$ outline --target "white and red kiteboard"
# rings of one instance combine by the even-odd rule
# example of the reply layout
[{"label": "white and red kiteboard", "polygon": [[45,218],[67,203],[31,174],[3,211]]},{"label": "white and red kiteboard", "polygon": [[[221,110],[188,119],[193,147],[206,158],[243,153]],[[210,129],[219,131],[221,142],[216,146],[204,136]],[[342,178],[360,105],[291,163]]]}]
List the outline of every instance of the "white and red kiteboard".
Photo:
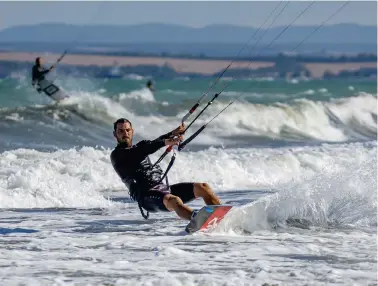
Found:
[{"label": "white and red kiteboard", "polygon": [[188,233],[193,233],[197,231],[205,231],[210,229],[216,226],[224,217],[230,210],[233,207],[229,205],[208,205],[201,208],[195,217],[190,221],[185,230]]}]

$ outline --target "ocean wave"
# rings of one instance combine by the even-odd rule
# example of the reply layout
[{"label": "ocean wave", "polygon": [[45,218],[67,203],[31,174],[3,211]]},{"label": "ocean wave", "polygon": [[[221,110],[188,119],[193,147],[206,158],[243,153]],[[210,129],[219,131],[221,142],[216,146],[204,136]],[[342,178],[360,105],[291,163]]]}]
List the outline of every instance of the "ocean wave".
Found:
[{"label": "ocean wave", "polygon": [[358,164],[348,163],[341,169],[339,165],[335,170],[321,171],[317,175],[306,178],[299,182],[286,184],[272,195],[268,195],[243,206],[235,208],[219,226],[213,231],[220,232],[228,232],[249,233],[259,230],[269,230],[275,228],[297,227],[304,228],[314,227],[353,228],[369,228],[377,226],[377,185],[376,174],[377,158],[372,153],[372,157],[367,158]]},{"label": "ocean wave", "polygon": [[[241,101],[237,101],[232,105],[207,127],[191,144],[198,146],[214,145],[219,146],[223,145],[232,146],[243,144],[259,144],[265,142],[283,141],[288,142],[341,142],[376,139],[377,133],[377,95],[365,93],[360,93],[353,97],[316,101],[300,98],[287,103],[259,104]],[[118,118],[125,117],[132,121],[139,137],[152,139],[159,136],[176,127],[193,103],[183,103],[171,104],[167,102],[157,102],[153,94],[147,88],[127,93],[121,93],[111,98],[105,97],[100,93],[76,92],[70,98],[59,103],[45,106],[37,105],[27,107],[9,108],[0,108],[0,119],[4,120],[3,124],[21,124],[32,121],[35,123],[60,120],[68,124],[78,125],[82,123],[74,121],[79,117],[93,123],[109,126]],[[187,132],[187,136],[206,123],[229,103],[225,100],[214,103],[204,112]],[[95,125],[92,130],[97,130]],[[194,113],[192,118],[198,114]],[[197,109],[202,108],[204,104]]]},{"label": "ocean wave", "polygon": [[[278,214],[280,209],[288,215],[299,212],[317,200],[320,206],[323,201],[322,197],[328,198],[334,196],[341,199],[339,203],[331,198],[327,202],[329,211],[342,207],[342,200],[347,199],[349,195],[360,194],[370,199],[370,203],[377,203],[371,197],[376,190],[376,173],[371,171],[376,167],[376,143],[349,143],[337,145],[325,145],[318,147],[276,148],[217,149],[213,148],[205,151],[177,153],[176,163],[169,173],[170,184],[186,181],[208,182],[216,192],[231,192],[235,190],[278,189],[278,201],[274,198],[268,200],[270,210],[261,213],[269,214],[271,219],[287,217]],[[0,153],[0,208],[66,207],[105,207],[111,204],[101,193],[112,190],[128,192],[111,166],[109,157],[111,149],[83,147],[51,152],[44,152],[27,149],[19,149]],[[151,156],[151,160],[155,162],[164,149]],[[167,159],[161,162],[162,169],[166,168],[169,160]],[[341,220],[337,213],[333,217]],[[265,208],[265,202],[261,207]]]},{"label": "ocean wave", "polygon": [[[279,103],[267,105],[242,102],[236,103],[223,113],[221,117],[211,123],[206,132],[217,138],[222,137],[231,138],[234,136],[241,136],[245,139],[257,137],[268,138],[274,140],[278,139],[300,141],[313,140],[333,142],[343,142],[351,140],[356,140],[375,139],[377,135],[377,112],[376,108],[378,96],[361,92],[358,96],[319,102],[306,99],[297,99],[290,103]],[[219,112],[225,107],[224,102],[212,105],[195,124],[197,128],[204,124]],[[181,112],[178,117],[184,116],[184,112]],[[202,140],[199,135],[198,141]]]}]

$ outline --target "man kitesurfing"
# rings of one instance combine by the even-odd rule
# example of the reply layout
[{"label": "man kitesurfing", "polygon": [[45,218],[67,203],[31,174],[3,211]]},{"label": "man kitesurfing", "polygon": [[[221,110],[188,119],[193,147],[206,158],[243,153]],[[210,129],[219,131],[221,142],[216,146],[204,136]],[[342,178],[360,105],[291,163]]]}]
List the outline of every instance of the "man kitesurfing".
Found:
[{"label": "man kitesurfing", "polygon": [[151,80],[148,80],[147,84],[146,82],[146,86],[151,92],[155,92],[155,90],[153,86],[153,84]]},{"label": "man kitesurfing", "polygon": [[[177,145],[183,140],[184,124],[172,131],[153,140],[143,140],[134,145],[132,143],[134,132],[131,122],[125,118],[120,118],[114,124],[114,129],[113,134],[116,139],[118,144],[112,152],[110,156],[113,167],[116,172],[125,184],[129,190],[130,197],[138,203],[141,212],[144,218],[148,219],[148,215],[144,214],[143,209],[148,212],[167,211],[175,211],[178,216],[183,219],[190,220],[197,213],[184,204],[200,197],[203,198],[207,205],[219,205],[221,204],[219,199],[207,183],[188,182],[169,185],[167,178],[158,164],[152,164],[148,156],[165,146],[172,146]],[[165,176],[166,182],[162,183]]]},{"label": "man kitesurfing", "polygon": [[37,57],[35,60],[35,64],[32,69],[32,85],[34,88],[37,84],[37,87],[36,88],[39,93],[42,92],[42,89],[39,84],[40,84],[41,81],[45,80],[45,74],[46,74],[52,70],[55,66],[56,65],[53,65],[48,69],[43,68],[42,65],[43,61],[41,57]]},{"label": "man kitesurfing", "polygon": [[32,86],[37,88],[36,89],[39,93],[43,92],[50,97],[58,102],[63,99],[70,97],[61,90],[61,89],[50,80],[45,80],[45,75],[51,71],[63,58],[66,55],[67,51],[65,51],[56,62],[48,69],[43,68],[42,65],[43,61],[41,57],[37,57],[35,60],[35,64],[32,69]]}]

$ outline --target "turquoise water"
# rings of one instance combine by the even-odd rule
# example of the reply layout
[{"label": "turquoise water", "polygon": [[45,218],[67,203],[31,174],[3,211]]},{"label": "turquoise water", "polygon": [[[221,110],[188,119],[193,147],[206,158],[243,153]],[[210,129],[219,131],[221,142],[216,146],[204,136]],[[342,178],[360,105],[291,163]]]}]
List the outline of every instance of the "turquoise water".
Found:
[{"label": "turquoise water", "polygon": [[[71,97],[57,105],[47,97],[34,91],[27,76],[18,75],[0,82],[0,203],[5,231],[0,249],[4,255],[1,270],[7,280],[25,282],[25,273],[31,273],[27,281],[45,281],[62,284],[73,281],[88,281],[89,276],[99,283],[128,284],[133,285],[147,283],[180,285],[184,278],[188,285],[222,285],[226,274],[236,286],[251,282],[256,285],[284,283],[301,285],[312,281],[322,286],[327,272],[327,282],[342,285],[376,283],[377,171],[377,93],[375,83],[370,81],[301,81],[297,83],[282,81],[223,81],[219,84],[232,83],[187,132],[187,137],[210,120],[243,90],[247,95],[229,107],[181,152],[176,152],[177,158],[168,175],[170,184],[182,182],[207,182],[224,203],[235,205],[234,211],[209,235],[182,236],[186,224],[172,212],[151,213],[148,222],[140,216],[137,204],[130,201],[126,188],[111,166],[110,153],[116,143],[112,133],[112,124],[118,117],[127,117],[132,121],[135,132],[135,143],[140,139],[154,139],[176,127],[192,104],[208,87],[210,82],[202,80],[157,81],[155,94],[144,88],[146,79],[95,79],[57,78],[57,82]],[[203,200],[199,199],[188,205],[196,209],[203,206]],[[156,162],[165,147],[150,156],[152,162]],[[33,233],[15,233],[15,223],[20,230],[38,231]],[[164,171],[168,167],[169,155],[160,164]],[[236,274],[225,273],[225,269],[238,270]]]},{"label": "turquoise water", "polygon": [[[277,102],[286,102],[293,99],[300,98],[304,98],[316,101],[321,101],[338,98],[355,96],[359,92],[364,92],[372,94],[377,93],[377,83],[373,80],[305,80],[301,81],[273,80],[266,79],[256,80],[223,80],[221,79],[211,93],[218,92],[226,85],[228,85],[219,100],[227,100],[244,92],[243,98],[249,102],[265,104]],[[143,88],[146,81],[143,77],[139,80],[123,79],[99,79],[67,78],[56,78],[56,82],[68,90],[73,92],[78,91],[95,92],[104,89],[102,96],[111,97],[123,93],[129,93]],[[195,100],[208,90],[215,79],[211,80],[207,79],[192,79],[190,80],[180,79],[174,80],[159,80],[154,82],[156,91],[154,95],[156,101],[166,101],[170,103],[178,103],[188,100]],[[18,79],[4,79],[0,80],[0,102],[1,106],[10,107],[23,106],[26,104],[42,101],[30,86],[27,78],[21,77]]]},{"label": "turquoise water", "polygon": [[[214,81],[206,79],[191,79],[159,80],[154,82],[154,93],[145,88],[146,78],[134,75],[124,79],[97,79],[53,76],[56,82],[71,98],[57,105],[48,97],[35,91],[31,86],[27,74],[19,74],[0,81],[1,126],[2,140],[1,148],[5,150],[17,146],[33,146],[33,148],[67,148],[71,146],[91,145],[112,146],[114,142],[111,136],[111,125],[118,117],[126,117],[136,124],[136,138],[147,138],[165,133],[179,124],[182,118],[189,109],[209,88]],[[205,132],[193,141],[190,147],[267,145],[310,144],[321,142],[339,142],[372,140],[376,139],[376,111],[377,89],[376,82],[372,80],[275,80],[271,79],[237,80],[222,78],[215,86],[204,100],[203,105],[212,98],[215,92],[225,89],[214,103],[191,127],[192,132],[210,120],[230,102],[242,93],[242,97],[231,106],[207,127]]]}]

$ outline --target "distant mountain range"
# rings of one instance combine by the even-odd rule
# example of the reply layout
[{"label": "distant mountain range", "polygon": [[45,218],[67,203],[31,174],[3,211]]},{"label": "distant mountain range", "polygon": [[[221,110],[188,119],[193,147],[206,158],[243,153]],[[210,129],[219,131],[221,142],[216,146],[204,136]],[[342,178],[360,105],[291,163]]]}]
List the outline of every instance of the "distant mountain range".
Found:
[{"label": "distant mountain range", "polygon": [[[44,23],[44,24],[24,26],[17,26],[5,29],[0,32],[0,42],[71,42],[76,40],[83,43],[246,43],[256,31],[257,28],[228,25],[212,25],[201,28],[195,28],[178,25],[166,24],[145,24],[124,26],[108,25],[96,25],[90,26],[72,25],[56,23]],[[306,43],[377,43],[377,26],[365,26],[354,24],[338,24],[336,25],[324,26],[311,36]],[[281,36],[277,39],[276,43],[292,43],[299,42],[311,33],[318,26],[292,26]],[[268,43],[274,39],[286,26],[269,28],[260,43]],[[264,31],[263,27],[254,39],[258,39]]]},{"label": "distant mountain range", "polygon": [[[97,47],[106,48],[106,50],[114,50],[132,52],[152,53],[189,54],[199,54],[217,56],[231,56],[236,54],[251,38],[257,30],[256,28],[230,25],[212,25],[201,28],[195,28],[178,25],[156,23],[124,26],[110,25],[97,25],[89,26],[54,23],[45,23],[43,24],[11,27],[0,31],[0,50],[27,51],[61,51],[70,47],[70,51]],[[303,53],[321,53],[325,51],[333,53],[376,53],[377,45],[377,26],[364,26],[356,24],[336,24],[322,27],[307,39],[296,51]],[[257,32],[250,44],[251,48],[261,36],[265,33],[254,50],[260,49],[262,54],[275,53],[292,50],[295,46],[312,33],[319,26],[293,26],[287,29],[268,49],[264,48],[275,39],[286,26],[271,28],[265,32],[265,27]],[[241,55],[248,55],[248,48]]]}]

